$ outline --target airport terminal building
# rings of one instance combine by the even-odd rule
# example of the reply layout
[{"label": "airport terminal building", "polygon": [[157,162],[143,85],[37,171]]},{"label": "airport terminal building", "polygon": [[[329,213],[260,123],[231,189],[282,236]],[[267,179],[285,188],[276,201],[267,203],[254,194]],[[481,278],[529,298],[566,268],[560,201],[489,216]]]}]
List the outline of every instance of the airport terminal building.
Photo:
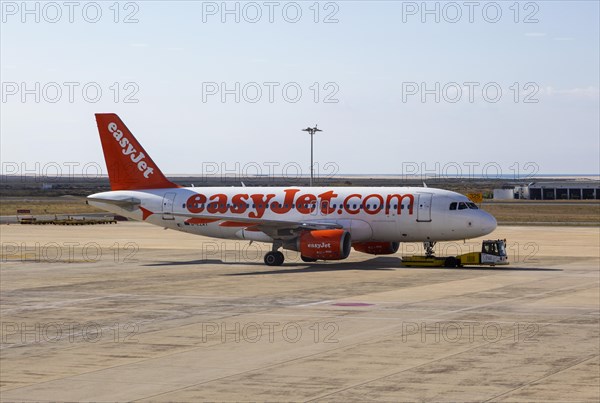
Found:
[{"label": "airport terminal building", "polygon": [[596,200],[600,199],[600,181],[558,181],[554,182],[537,182],[526,185],[511,186],[506,186],[501,189],[494,189],[493,198],[497,200],[519,199],[534,200]]}]

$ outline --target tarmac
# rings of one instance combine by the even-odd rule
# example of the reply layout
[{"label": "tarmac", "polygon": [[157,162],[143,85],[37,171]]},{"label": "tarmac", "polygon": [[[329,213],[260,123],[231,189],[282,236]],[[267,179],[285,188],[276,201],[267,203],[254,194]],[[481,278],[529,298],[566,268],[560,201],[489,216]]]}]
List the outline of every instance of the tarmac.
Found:
[{"label": "tarmac", "polygon": [[[304,264],[294,252],[286,253],[286,263],[279,267],[264,266],[261,256],[268,250],[265,244],[204,238],[132,222],[107,226],[0,226],[2,246],[0,280],[1,343],[0,348],[0,401],[567,401],[600,401],[600,227],[534,227],[500,226],[491,236],[507,239],[511,266],[475,268],[402,268],[400,255],[423,253],[419,244],[403,244],[397,255],[373,256],[353,251],[346,261]],[[438,255],[478,249],[482,239],[438,244]]]}]

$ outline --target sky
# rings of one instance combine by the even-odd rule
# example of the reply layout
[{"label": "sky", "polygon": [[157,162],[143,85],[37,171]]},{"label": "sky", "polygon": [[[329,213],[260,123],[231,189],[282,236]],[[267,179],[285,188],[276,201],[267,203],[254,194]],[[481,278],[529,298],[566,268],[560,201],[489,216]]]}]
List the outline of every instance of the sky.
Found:
[{"label": "sky", "polygon": [[2,86],[0,153],[3,174],[72,172],[90,175],[105,168],[94,113],[117,112],[166,175],[220,173],[293,175],[310,172],[310,138],[300,129],[317,124],[323,131],[314,136],[315,167],[321,175],[352,174],[506,175],[565,174],[600,174],[599,33],[599,1],[469,2],[341,1],[177,2],[155,1],[113,2],[1,2],[0,69]]}]

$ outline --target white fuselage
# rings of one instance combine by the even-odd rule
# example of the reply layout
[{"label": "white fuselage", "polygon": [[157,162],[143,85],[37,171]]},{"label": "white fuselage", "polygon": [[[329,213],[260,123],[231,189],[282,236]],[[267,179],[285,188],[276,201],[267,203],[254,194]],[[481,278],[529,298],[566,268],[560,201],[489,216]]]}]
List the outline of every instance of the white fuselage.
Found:
[{"label": "white fuselage", "polygon": [[[205,236],[230,239],[246,239],[269,242],[274,239],[259,231],[246,231],[247,223],[236,223],[234,218],[262,221],[276,220],[281,221],[339,224],[349,231],[353,242],[384,241],[401,242],[432,242],[468,239],[488,234],[496,228],[496,221],[493,216],[479,209],[464,196],[454,192],[434,188],[392,187],[212,187],[208,188],[180,188],[114,191],[98,193],[90,196],[90,204],[114,213],[167,228]],[[114,203],[123,200],[135,200],[135,207]],[[201,218],[189,218],[194,214]]]}]

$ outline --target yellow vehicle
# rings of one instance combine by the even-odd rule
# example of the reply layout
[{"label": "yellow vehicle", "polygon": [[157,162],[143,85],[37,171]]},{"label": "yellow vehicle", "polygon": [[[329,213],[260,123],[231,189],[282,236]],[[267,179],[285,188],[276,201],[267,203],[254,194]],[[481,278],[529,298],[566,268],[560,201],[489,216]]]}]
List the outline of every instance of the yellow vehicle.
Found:
[{"label": "yellow vehicle", "polygon": [[506,253],[506,240],[483,240],[481,252],[474,252],[463,254],[456,256],[443,257],[429,256],[408,256],[402,258],[403,265],[410,267],[461,267],[471,265],[486,266],[509,265],[508,257]]}]

